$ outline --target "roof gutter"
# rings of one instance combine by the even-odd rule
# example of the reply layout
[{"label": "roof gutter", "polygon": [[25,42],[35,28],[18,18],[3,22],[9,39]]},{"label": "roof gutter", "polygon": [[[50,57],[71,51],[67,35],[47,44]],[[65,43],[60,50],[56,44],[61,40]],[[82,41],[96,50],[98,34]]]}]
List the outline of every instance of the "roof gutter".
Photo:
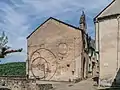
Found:
[{"label": "roof gutter", "polygon": [[94,18],[94,23],[96,23],[96,22],[105,20],[110,19],[117,18],[120,14],[119,12],[118,14],[116,14],[105,16],[97,18]]}]

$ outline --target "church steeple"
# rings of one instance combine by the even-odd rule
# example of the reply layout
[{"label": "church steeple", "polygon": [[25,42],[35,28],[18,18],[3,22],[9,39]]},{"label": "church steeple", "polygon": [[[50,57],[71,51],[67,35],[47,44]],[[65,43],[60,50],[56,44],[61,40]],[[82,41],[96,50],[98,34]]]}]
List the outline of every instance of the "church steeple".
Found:
[{"label": "church steeple", "polygon": [[82,11],[82,14],[80,18],[80,23],[79,21],[80,27],[78,27],[86,32],[87,27],[86,22],[86,17],[84,11]]}]

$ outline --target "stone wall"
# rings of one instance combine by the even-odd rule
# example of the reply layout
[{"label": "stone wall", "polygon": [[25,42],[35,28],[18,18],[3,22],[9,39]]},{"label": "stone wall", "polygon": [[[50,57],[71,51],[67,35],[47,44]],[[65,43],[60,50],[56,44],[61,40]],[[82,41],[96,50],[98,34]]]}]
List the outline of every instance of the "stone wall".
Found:
[{"label": "stone wall", "polygon": [[99,53],[100,57],[98,56],[100,67],[100,84],[103,86],[111,86],[113,84],[114,80],[119,80],[119,79],[115,77],[117,76],[120,66],[120,42],[119,44],[120,40],[119,38],[120,36],[120,31],[119,24],[120,22],[118,18],[116,17],[112,17],[110,18],[96,22],[96,46],[97,52],[99,49]]},{"label": "stone wall", "polygon": [[47,90],[52,89],[52,84],[37,84],[35,80],[29,79],[25,78],[27,77],[15,76],[1,76],[0,79],[0,90],[2,89],[3,90]]},{"label": "stone wall", "polygon": [[82,45],[82,33],[81,31],[68,26],[54,20],[50,20],[47,22],[39,28],[38,29],[38,30],[34,32],[32,36],[28,38],[27,43],[28,41],[28,56],[27,73],[29,74],[29,78],[37,78],[42,80],[46,80],[63,81],[67,81],[71,80],[71,81],[76,78],[81,78],[81,67]]}]

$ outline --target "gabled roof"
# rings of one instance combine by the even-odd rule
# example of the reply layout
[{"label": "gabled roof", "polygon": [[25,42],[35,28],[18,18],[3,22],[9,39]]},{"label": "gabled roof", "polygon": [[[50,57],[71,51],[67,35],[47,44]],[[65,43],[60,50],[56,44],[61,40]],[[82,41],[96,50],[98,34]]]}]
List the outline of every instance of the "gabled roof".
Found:
[{"label": "gabled roof", "polygon": [[110,4],[99,13],[94,19],[95,21],[96,18],[100,18],[110,16],[116,15],[120,14],[120,0],[113,0]]},{"label": "gabled roof", "polygon": [[52,17],[49,18],[39,26],[26,38],[28,39],[37,29],[38,31],[38,27],[39,28],[48,21],[51,20],[51,19],[63,24],[69,26],[67,27],[71,27],[75,29],[80,30],[83,32],[83,30],[78,27],[76,27],[67,23],[64,22]]}]

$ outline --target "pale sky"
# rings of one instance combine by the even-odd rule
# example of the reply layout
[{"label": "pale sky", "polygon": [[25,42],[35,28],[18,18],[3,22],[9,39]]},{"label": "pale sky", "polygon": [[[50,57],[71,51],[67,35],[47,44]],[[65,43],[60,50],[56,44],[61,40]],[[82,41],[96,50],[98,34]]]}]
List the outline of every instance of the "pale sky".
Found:
[{"label": "pale sky", "polygon": [[31,32],[48,18],[51,17],[53,17],[77,27],[79,26],[79,20],[82,10],[84,10],[86,15],[87,21],[87,30],[90,36],[92,36],[94,39],[94,29],[93,18],[111,2],[113,0],[0,0],[0,33],[5,30],[5,34],[8,36],[9,40],[9,46],[15,49],[21,48],[25,49],[20,53],[16,53],[8,55],[5,59],[0,59],[1,61],[1,63],[12,62],[21,62],[26,61],[27,58],[26,53],[27,49],[26,38]]}]

